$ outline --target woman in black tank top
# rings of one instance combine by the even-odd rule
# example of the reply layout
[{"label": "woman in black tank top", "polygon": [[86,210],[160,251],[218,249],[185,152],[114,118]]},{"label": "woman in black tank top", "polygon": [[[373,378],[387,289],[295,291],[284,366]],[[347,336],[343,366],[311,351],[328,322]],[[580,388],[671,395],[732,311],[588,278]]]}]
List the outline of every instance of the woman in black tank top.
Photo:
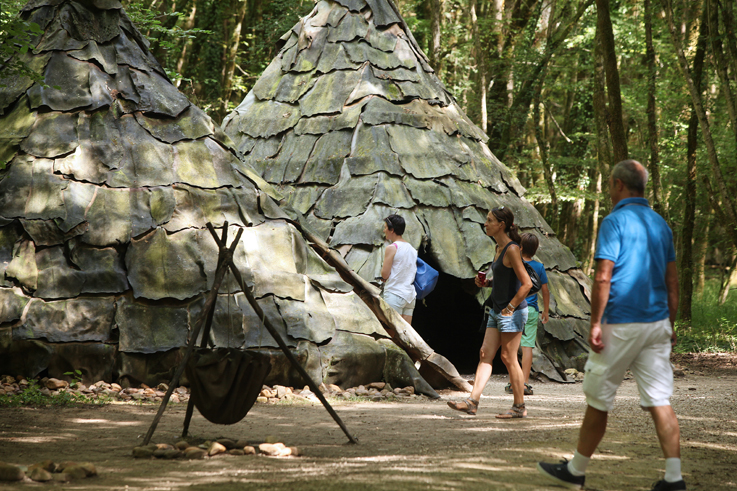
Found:
[{"label": "woman in black tank top", "polygon": [[491,278],[483,281],[477,276],[475,284],[479,287],[492,287],[492,309],[480,352],[480,360],[475,377],[474,387],[469,399],[459,402],[447,402],[451,408],[471,414],[476,414],[482,392],[492,372],[492,360],[501,346],[501,357],[508,370],[514,397],[514,404],[510,410],[495,417],[502,419],[523,418],[527,413],[524,402],[524,376],[518,361],[517,354],[527,317],[527,305],[525,299],[532,285],[523,263],[519,246],[520,238],[513,214],[507,207],[493,208],[484,225],[486,232],[497,244],[497,253],[491,266]]}]

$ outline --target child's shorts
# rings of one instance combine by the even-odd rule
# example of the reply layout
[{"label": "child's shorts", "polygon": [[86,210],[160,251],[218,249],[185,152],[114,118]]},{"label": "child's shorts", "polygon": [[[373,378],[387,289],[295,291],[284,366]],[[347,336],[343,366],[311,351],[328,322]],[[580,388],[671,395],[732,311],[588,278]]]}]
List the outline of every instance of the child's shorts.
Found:
[{"label": "child's shorts", "polygon": [[527,347],[534,348],[537,335],[537,332],[539,316],[537,309],[528,306],[528,317],[524,329],[520,345],[522,347]]}]

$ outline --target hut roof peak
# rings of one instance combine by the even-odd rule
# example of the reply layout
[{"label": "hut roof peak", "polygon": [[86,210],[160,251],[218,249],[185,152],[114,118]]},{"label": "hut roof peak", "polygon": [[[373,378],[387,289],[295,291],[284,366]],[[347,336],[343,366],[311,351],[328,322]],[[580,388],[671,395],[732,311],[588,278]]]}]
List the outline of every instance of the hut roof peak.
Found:
[{"label": "hut roof peak", "polygon": [[[282,38],[283,46],[238,108],[224,120],[224,128],[250,163],[265,180],[277,186],[285,198],[324,239],[340,250],[349,266],[367,281],[380,280],[383,255],[382,218],[398,212],[408,223],[404,237],[449,278],[454,277],[459,281],[471,279],[494,258],[494,244],[482,229],[486,213],[502,204],[514,210],[516,225],[539,236],[546,267],[563,273],[550,273],[551,281],[562,292],[577,283],[574,276],[564,272],[577,268],[574,256],[556,238],[545,220],[523,196],[525,190],[514,176],[486,147],[487,136],[467,116],[436,75],[391,0],[322,0]],[[588,302],[574,290],[575,299],[568,306],[560,302],[559,315],[586,318]],[[569,323],[564,337],[571,335]]]},{"label": "hut roof peak", "polygon": [[[389,337],[380,321],[338,273],[311,248],[301,232],[274,201],[282,196],[239,158],[229,138],[198,108],[189,102],[170,81],[117,0],[31,0],[20,15],[42,27],[43,33],[32,41],[33,50],[23,55],[28,64],[45,76],[46,85],[24,77],[0,82],[0,324],[13,327],[2,332],[13,338],[11,352],[33,371],[30,375],[59,366],[78,366],[96,380],[112,378],[112,367],[121,367],[120,377],[154,385],[161,381],[152,370],[166,370],[176,361],[167,354],[184,345],[202,309],[205,294],[213,287],[218,250],[205,225],[240,229],[243,238],[233,258],[264,313],[279,330],[288,346],[310,351],[310,378],[323,379],[322,363],[335,366],[342,355],[359,351],[372,360],[389,359],[380,340]],[[238,286],[230,283],[218,295],[210,340],[216,347],[269,349],[277,346]],[[342,363],[326,382],[366,384],[383,374],[383,365],[356,371],[353,363]],[[24,374],[20,365],[7,370],[9,354],[4,345],[0,347],[0,370]],[[282,361],[272,358],[278,383],[289,384]],[[279,117],[289,116],[295,105],[279,104]],[[400,375],[417,373],[408,357]]]}]

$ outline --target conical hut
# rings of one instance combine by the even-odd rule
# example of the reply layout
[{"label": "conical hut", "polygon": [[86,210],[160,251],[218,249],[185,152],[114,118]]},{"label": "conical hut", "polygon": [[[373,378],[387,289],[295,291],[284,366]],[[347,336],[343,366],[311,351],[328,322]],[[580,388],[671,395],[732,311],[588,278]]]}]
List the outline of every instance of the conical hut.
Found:
[{"label": "conical hut", "polygon": [[[218,248],[206,229],[206,223],[245,230],[234,259],[262,309],[314,380],[348,386],[384,379],[397,386],[425,384],[406,353],[393,344],[379,320],[341,277],[310,247],[297,227],[275,203],[283,197],[239,159],[230,139],[207,116],[176,89],[117,0],[32,0],[24,8],[21,16],[44,29],[22,61],[45,75],[45,85],[24,78],[0,81],[0,373],[62,377],[67,371],[80,370],[85,381],[101,380],[152,384],[169,381],[213,283]],[[213,346],[261,349],[272,353],[271,382],[301,386],[305,383],[290,367],[232,279],[219,290],[210,342]]]},{"label": "conical hut", "polygon": [[419,334],[460,369],[472,371],[478,361],[483,295],[472,283],[477,271],[489,265],[496,247],[482,229],[486,214],[495,206],[511,207],[522,229],[540,237],[539,259],[546,265],[552,294],[551,319],[540,331],[533,369],[561,381],[565,367],[581,368],[586,358],[589,309],[589,280],[577,266],[575,256],[557,240],[552,229],[523,195],[526,190],[486,146],[487,136],[471,122],[435,74],[391,0],[322,0],[283,37],[281,50],[239,106],[223,121],[223,128],[235,142],[244,159],[285,196],[283,202],[295,208],[319,235],[342,253],[349,265],[364,279],[378,283],[384,252],[381,219],[396,211],[409,223],[405,236],[424,259],[442,271],[438,288],[415,310],[414,325]]}]

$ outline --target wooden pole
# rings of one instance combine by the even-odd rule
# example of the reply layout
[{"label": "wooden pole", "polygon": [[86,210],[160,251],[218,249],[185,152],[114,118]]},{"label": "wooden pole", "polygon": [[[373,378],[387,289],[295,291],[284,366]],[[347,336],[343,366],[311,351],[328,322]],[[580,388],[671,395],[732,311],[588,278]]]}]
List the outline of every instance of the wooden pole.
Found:
[{"label": "wooden pole", "polygon": [[381,298],[377,288],[354,272],[339,253],[331,248],[328,244],[298,223],[293,222],[319,255],[338,272],[342,279],[351,285],[359,296],[374,314],[395,343],[406,351],[412,360],[421,362],[431,369],[437,372],[460,390],[471,393],[473,387],[464,379],[460,375],[452,363],[443,356],[435,352],[414,329],[411,325],[404,320],[400,315]]},{"label": "wooden pole", "polygon": [[[186,363],[194,348],[196,341],[204,320],[205,320],[209,311],[214,309],[215,301],[216,301],[219,288],[227,271],[227,264],[239,242],[244,229],[240,229],[235,239],[230,248],[225,251],[222,264],[217,269],[212,289],[208,295],[202,312],[194,328],[189,342],[183,358],[174,374],[158,411],[143,441],[143,445],[148,445],[151,439],[175,388],[184,370]],[[208,223],[208,227],[213,233],[212,225]],[[227,231],[227,223],[226,221],[223,228]],[[224,236],[227,237],[227,232],[224,232]]]},{"label": "wooden pole", "polygon": [[[227,220],[224,225],[221,242],[218,242],[219,246],[219,250],[217,266],[217,270],[223,267],[225,263],[225,257],[228,251],[224,244],[227,244],[228,226]],[[203,331],[200,344],[200,348],[206,348],[210,333],[215,311],[215,303],[213,306],[207,313],[207,318],[204,331]],[[181,439],[187,437],[189,427],[194,410],[194,399],[190,397],[185,415]]]},{"label": "wooden pole", "polygon": [[[352,436],[339,416],[333,409],[315,383],[303,367],[299,363],[289,349],[279,333],[271,323],[255,299],[252,292],[245,283],[242,278],[240,272],[233,262],[231,253],[227,258],[227,262],[236,281],[245,295],[249,303],[258,316],[264,326],[274,339],[293,367],[303,377],[307,384],[334,420],[339,426],[347,437],[350,443],[357,444],[358,440]],[[207,226],[216,241],[222,246],[212,226],[209,222]]]}]

